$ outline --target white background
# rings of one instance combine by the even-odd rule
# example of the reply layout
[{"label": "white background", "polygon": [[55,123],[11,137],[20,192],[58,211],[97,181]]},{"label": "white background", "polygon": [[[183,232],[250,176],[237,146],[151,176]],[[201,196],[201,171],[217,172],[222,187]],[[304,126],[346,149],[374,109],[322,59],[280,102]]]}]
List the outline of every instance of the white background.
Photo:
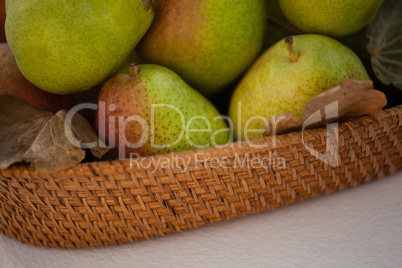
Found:
[{"label": "white background", "polygon": [[393,176],[352,189],[255,215],[156,239],[122,246],[84,250],[64,250],[44,249],[22,244],[0,235],[0,267],[78,267],[82,268],[91,267],[233,267],[383,267],[402,267],[402,171]]}]

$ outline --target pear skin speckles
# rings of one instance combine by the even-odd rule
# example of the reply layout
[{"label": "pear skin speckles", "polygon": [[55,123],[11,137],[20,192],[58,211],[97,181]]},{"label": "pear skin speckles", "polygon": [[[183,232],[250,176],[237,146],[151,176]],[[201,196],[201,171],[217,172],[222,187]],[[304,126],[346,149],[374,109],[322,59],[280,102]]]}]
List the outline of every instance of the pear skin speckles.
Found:
[{"label": "pear skin speckles", "polygon": [[115,73],[146,32],[152,22],[154,14],[152,9],[145,10],[143,0],[101,1],[94,0],[72,1],[57,0],[45,1],[21,0],[17,1],[9,1],[7,7],[6,30],[7,40],[23,75],[32,83],[43,90],[58,94],[66,94],[84,91],[97,85]]},{"label": "pear skin speckles", "polygon": [[[230,105],[229,114],[234,123],[235,137],[239,140],[244,139],[243,132],[246,122],[254,116],[261,116],[268,119],[291,111],[295,116],[300,117],[306,102],[313,97],[337,85],[344,79],[371,80],[360,60],[351,50],[332,38],[319,35],[302,35],[294,37],[293,49],[301,53],[297,62],[290,62],[287,47],[283,39],[269,49],[261,56],[244,77],[234,92]],[[265,126],[262,120],[254,120],[248,128],[263,129]],[[262,133],[250,133],[249,138],[262,137]],[[241,109],[238,109],[238,102],[242,103]]]},{"label": "pear skin speckles", "polygon": [[[131,121],[124,125],[121,123],[127,120],[132,116],[141,116],[145,121],[149,121],[150,116],[146,109],[150,106],[148,93],[141,83],[140,80],[140,74],[134,77],[121,73],[108,80],[101,91],[98,98],[98,107],[96,120],[96,124],[98,131],[104,131],[107,144],[114,143],[118,148],[118,143],[124,136],[129,144],[136,144],[140,142],[143,135],[148,135],[147,129],[143,127],[139,121]],[[138,144],[141,149],[135,150],[141,154],[145,153],[146,149],[143,145]],[[101,128],[100,120],[105,117],[105,129]]]},{"label": "pear skin speckles", "polygon": [[[153,155],[186,150],[214,145],[212,136],[217,131],[227,129],[226,123],[220,118],[217,110],[206,98],[190,87],[176,74],[165,67],[154,65],[138,65],[138,74],[131,77],[126,74],[119,74],[110,79],[103,88],[99,96],[98,105],[102,102],[106,102],[105,108],[111,104],[115,105],[113,111],[106,110],[106,127],[110,124],[111,119],[121,116],[128,118],[132,116],[138,116],[143,119],[143,126],[137,122],[131,122],[123,129],[116,121],[111,124],[112,128],[106,135],[108,141],[113,138],[117,141],[121,141],[120,137],[125,134],[128,142],[137,143],[146,135],[147,139],[137,148],[125,148],[127,157],[132,153],[137,153],[141,155]],[[224,144],[230,141],[229,131],[222,131],[215,137],[216,145]],[[208,124],[199,117],[205,118],[210,124],[210,131],[204,132],[194,132],[190,130],[208,129]],[[98,108],[98,115],[102,115],[105,111]],[[98,121],[96,129],[100,130]]]},{"label": "pear skin speckles", "polygon": [[148,32],[138,46],[139,53],[147,62],[166,66],[174,71],[193,87],[207,95],[213,95],[242,74],[251,64],[262,48],[266,21],[264,0],[254,0],[250,1],[238,0],[201,0],[197,1],[189,0],[158,0],[153,3],[156,11],[155,21]]},{"label": "pear skin speckles", "polygon": [[336,37],[339,37],[354,33],[366,26],[374,17],[378,9],[385,0],[308,0],[279,0],[282,9],[287,18],[298,27],[306,32],[311,33],[323,34]]},{"label": "pear skin speckles", "polygon": [[28,81],[21,73],[11,51],[6,43],[0,43],[0,95],[6,95],[15,97],[37,108],[55,113],[62,109],[68,109],[78,104],[80,100],[74,95],[58,95],[43,91]]}]

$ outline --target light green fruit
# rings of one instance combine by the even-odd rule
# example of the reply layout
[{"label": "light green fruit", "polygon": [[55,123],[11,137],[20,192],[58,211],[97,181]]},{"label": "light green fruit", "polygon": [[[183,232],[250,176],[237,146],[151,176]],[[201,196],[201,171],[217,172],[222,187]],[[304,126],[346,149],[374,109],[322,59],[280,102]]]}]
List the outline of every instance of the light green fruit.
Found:
[{"label": "light green fruit", "polygon": [[[293,37],[293,45],[282,40],[270,48],[262,55],[248,72],[235,91],[230,104],[229,115],[234,124],[234,136],[239,140],[262,137],[264,128],[268,119],[291,111],[295,116],[300,117],[307,101],[313,97],[337,85],[344,79],[371,80],[360,60],[351,50],[332,38],[320,35],[300,35]],[[248,130],[259,128],[260,132],[252,132],[246,130],[246,125]],[[247,131],[247,136],[243,135]]]},{"label": "light green fruit", "polygon": [[152,22],[154,14],[150,0],[86,0],[76,1],[54,0],[7,0],[6,32],[8,43],[24,76],[32,83],[43,90],[58,94],[72,93],[86,90],[98,84],[117,71],[123,62],[146,32]]},{"label": "light green fruit", "polygon": [[138,46],[139,52],[146,62],[166,66],[177,73],[194,88],[207,95],[213,95],[237,78],[250,66],[262,48],[265,28],[267,23],[266,18],[264,0],[200,0],[196,1],[190,0],[154,0],[153,4],[156,12],[155,20],[147,34]]},{"label": "light green fruit", "polygon": [[[116,147],[120,149],[120,154],[124,149],[124,155],[130,156],[133,152],[143,156],[174,152],[225,144],[231,141],[229,129],[217,110],[207,99],[187,84],[174,72],[164,67],[155,65],[131,66],[131,73],[119,73],[107,81],[101,91],[98,98],[97,127],[100,137],[105,137],[107,142],[116,141]],[[125,125],[119,124],[118,118],[128,119],[133,116],[138,117]],[[102,118],[106,120],[102,128]],[[108,125],[112,126],[112,131]],[[114,109],[109,108],[113,105]]]},{"label": "light green fruit", "polygon": [[288,19],[301,29],[308,33],[314,33],[323,34],[335,37],[341,37],[358,31],[366,26],[374,17],[384,0],[308,0],[280,0],[281,7]]}]

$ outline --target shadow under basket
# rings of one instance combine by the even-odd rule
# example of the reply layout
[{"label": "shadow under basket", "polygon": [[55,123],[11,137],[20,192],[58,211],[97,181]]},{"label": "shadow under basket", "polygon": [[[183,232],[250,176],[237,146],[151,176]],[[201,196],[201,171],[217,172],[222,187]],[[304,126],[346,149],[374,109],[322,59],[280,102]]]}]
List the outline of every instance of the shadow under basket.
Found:
[{"label": "shadow under basket", "polygon": [[[342,123],[329,136],[327,128],[309,130],[253,140],[254,146],[246,142],[232,144],[225,148],[209,148],[141,159],[120,161],[86,163],[65,171],[48,174],[35,172],[26,165],[15,165],[5,170],[0,170],[0,231],[7,236],[29,244],[46,247],[81,248],[115,245],[151,238],[252,214],[362,184],[393,173],[402,168],[402,106],[383,111],[378,117],[365,116]],[[320,160],[317,152],[333,156],[336,164]]]}]

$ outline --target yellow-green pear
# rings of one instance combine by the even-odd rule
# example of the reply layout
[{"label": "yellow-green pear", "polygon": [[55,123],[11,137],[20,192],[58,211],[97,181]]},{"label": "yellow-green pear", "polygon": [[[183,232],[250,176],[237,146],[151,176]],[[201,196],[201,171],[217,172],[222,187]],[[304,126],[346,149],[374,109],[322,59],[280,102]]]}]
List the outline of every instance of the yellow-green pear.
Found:
[{"label": "yellow-green pear", "polygon": [[99,95],[96,124],[100,138],[104,137],[109,146],[119,148],[120,157],[129,156],[134,153],[144,156],[174,152],[225,144],[231,141],[230,130],[216,108],[203,96],[183,81],[177,74],[165,67],[151,64],[140,65],[132,64],[130,68],[130,73],[119,73],[108,80],[103,87]]},{"label": "yellow-green pear", "polygon": [[78,1],[54,0],[7,0],[6,34],[8,42],[22,73],[31,83],[48,92],[59,94],[65,94],[84,91],[98,84],[116,72],[143,36],[151,24],[154,16],[151,0],[82,0]]},{"label": "yellow-green pear", "polygon": [[262,49],[265,28],[267,24],[265,12],[265,0],[174,0],[153,0],[155,11],[155,19],[150,29],[138,46],[139,55],[147,62],[165,66],[176,72],[189,84],[206,95],[213,95],[236,79],[250,66]]},{"label": "yellow-green pear", "polygon": [[335,37],[341,37],[356,32],[368,25],[375,15],[384,0],[299,0],[280,0],[280,4],[283,11],[287,18],[298,27],[308,33],[312,33],[323,34]]},{"label": "yellow-green pear", "polygon": [[319,35],[298,35],[300,36],[289,37],[280,41],[265,52],[255,63],[242,80],[233,94],[229,110],[229,114],[234,126],[234,134],[237,140],[242,140],[262,137],[264,128],[267,122],[271,118],[291,111],[295,116],[300,117],[307,101],[311,98],[339,84],[344,79],[371,80],[359,58],[348,48],[330,37]]}]

